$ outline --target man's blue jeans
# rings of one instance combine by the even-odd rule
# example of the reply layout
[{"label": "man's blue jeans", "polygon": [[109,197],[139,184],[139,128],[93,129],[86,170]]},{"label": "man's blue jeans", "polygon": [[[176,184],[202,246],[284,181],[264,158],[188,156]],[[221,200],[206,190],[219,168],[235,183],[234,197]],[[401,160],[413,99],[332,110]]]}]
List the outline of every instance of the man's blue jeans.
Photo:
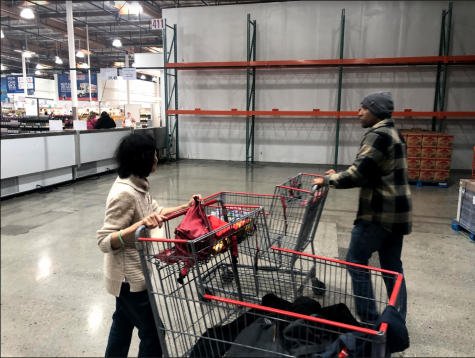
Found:
[{"label": "man's blue jeans", "polygon": [[[403,274],[401,255],[403,243],[403,235],[396,235],[388,231],[380,226],[369,221],[363,220],[356,224],[352,230],[351,241],[346,260],[347,262],[363,265],[368,265],[368,262],[373,253],[377,251],[379,254],[381,268],[385,270],[397,272]],[[353,290],[355,297],[356,312],[362,321],[369,323],[375,323],[378,319],[380,315],[377,309],[371,281],[371,276],[367,270],[358,268],[352,269],[348,267],[349,274],[352,278]],[[407,293],[404,279],[400,291],[400,313],[405,320],[407,309]],[[388,296],[390,297],[394,287],[395,279],[383,276]]]},{"label": "man's blue jeans", "polygon": [[113,315],[113,321],[109,335],[109,339],[105,355],[107,357],[127,357],[132,337],[134,327],[138,327],[138,334],[141,340],[139,348],[138,357],[158,357],[162,356],[162,352],[147,289],[140,292],[130,292],[130,285],[127,283],[122,283],[120,294],[116,299],[116,310]]}]

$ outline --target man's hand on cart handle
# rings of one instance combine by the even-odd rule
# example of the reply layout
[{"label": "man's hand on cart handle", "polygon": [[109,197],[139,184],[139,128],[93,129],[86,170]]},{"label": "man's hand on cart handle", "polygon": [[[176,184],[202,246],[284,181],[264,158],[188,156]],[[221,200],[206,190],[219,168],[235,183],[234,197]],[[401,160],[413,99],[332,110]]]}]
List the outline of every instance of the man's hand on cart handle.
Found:
[{"label": "man's hand on cart handle", "polygon": [[[315,178],[312,183],[312,188],[314,185],[323,186],[324,186],[324,178]],[[332,169],[325,171],[325,175],[329,175],[336,174],[336,172]]]},{"label": "man's hand on cart handle", "polygon": [[312,187],[316,185],[319,186],[323,186],[324,184],[324,178],[315,178],[312,183]]}]

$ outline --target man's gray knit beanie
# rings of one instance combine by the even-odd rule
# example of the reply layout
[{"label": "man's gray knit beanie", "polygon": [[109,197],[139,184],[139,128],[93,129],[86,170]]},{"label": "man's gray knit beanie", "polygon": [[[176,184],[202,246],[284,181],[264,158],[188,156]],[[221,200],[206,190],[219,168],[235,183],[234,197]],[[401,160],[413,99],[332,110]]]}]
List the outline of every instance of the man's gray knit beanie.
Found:
[{"label": "man's gray knit beanie", "polygon": [[391,117],[394,107],[391,92],[373,92],[364,97],[361,103],[367,107],[375,116],[382,120],[386,119]]}]

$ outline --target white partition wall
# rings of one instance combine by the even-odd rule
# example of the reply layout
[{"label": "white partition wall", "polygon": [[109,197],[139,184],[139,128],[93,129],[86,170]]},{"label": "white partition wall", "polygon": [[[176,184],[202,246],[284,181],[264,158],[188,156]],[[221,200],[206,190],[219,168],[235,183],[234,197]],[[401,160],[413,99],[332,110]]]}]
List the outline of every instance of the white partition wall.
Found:
[{"label": "white partition wall", "polygon": [[47,171],[68,167],[75,165],[75,150],[74,135],[60,135],[56,136],[51,136],[13,139],[1,140],[2,159],[1,164],[1,179]]},{"label": "white partition wall", "polygon": [[[292,2],[172,9],[164,9],[163,14],[169,25],[178,24],[178,62],[246,61],[246,25],[247,13],[257,22],[257,60],[306,60],[339,58],[339,45],[341,9],[345,8],[346,18],[344,58],[435,56],[438,52],[442,9],[449,7],[446,1],[304,1]],[[255,142],[255,161],[332,164],[334,159],[336,118],[256,117]],[[407,67],[343,68],[342,111],[357,110],[364,95],[370,92],[387,90],[392,92],[396,110],[432,111],[434,99],[436,67],[413,66]],[[338,69],[334,68],[306,69],[256,70],[256,110],[273,110],[311,111],[315,109],[336,111],[337,102]],[[245,117],[214,117],[180,115],[180,158],[189,158],[245,161]],[[246,70],[179,71],[179,109],[228,110],[234,108],[245,110]],[[452,66],[449,71],[446,104],[446,111],[475,111],[475,66]],[[475,55],[475,43],[470,26],[475,12],[475,2],[454,2],[450,55]],[[473,119],[445,121],[444,131],[455,135],[452,169],[470,168],[475,135]],[[348,118],[341,121],[339,159],[339,164],[349,164],[353,161],[364,133],[357,119]],[[397,126],[407,128],[415,126],[429,129],[432,119],[396,119]]]}]

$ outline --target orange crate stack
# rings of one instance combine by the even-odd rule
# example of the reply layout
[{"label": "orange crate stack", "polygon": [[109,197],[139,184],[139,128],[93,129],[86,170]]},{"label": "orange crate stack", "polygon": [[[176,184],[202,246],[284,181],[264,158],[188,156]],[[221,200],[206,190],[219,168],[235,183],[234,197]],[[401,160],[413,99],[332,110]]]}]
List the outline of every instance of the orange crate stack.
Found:
[{"label": "orange crate stack", "polygon": [[[424,130],[417,128],[413,128],[408,130],[400,130],[401,135],[404,137],[407,146],[408,176],[409,180],[420,181],[424,181],[447,182],[450,173],[452,150],[454,135]],[[474,149],[474,165],[475,163],[475,147]]]}]

